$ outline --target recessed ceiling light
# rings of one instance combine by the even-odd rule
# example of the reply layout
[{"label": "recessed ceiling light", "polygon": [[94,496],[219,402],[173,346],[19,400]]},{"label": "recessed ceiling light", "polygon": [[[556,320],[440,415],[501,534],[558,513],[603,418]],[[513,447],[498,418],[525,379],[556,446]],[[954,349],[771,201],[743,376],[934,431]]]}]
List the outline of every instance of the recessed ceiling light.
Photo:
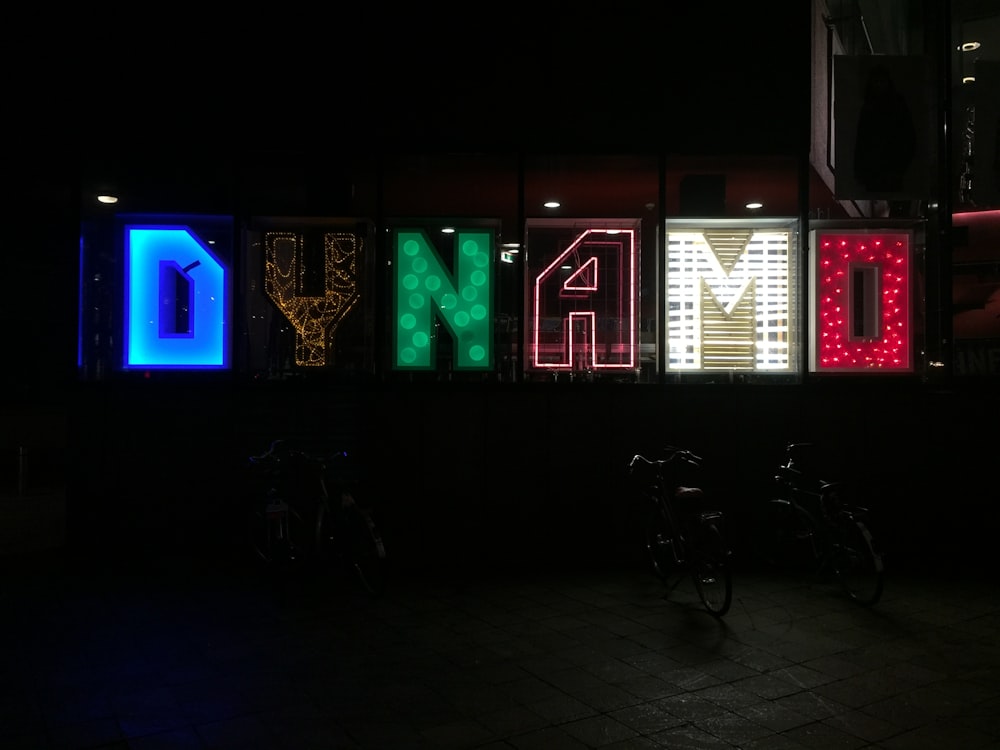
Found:
[{"label": "recessed ceiling light", "polygon": [[455,229],[452,227],[444,227],[441,229],[442,233],[450,234],[455,232]]},{"label": "recessed ceiling light", "polygon": [[966,52],[975,50],[980,48],[981,43],[977,41],[970,42],[966,42],[962,44],[958,47],[959,51]]},{"label": "recessed ceiling light", "polygon": [[745,204],[745,208],[753,210],[762,208],[763,204],[757,201],[752,201]]},{"label": "recessed ceiling light", "polygon": [[976,77],[974,76],[965,76],[961,79],[963,84],[972,83],[976,81]]},{"label": "recessed ceiling light", "polygon": [[98,195],[97,198],[98,202],[106,204],[112,204],[117,203],[118,199],[117,196],[109,195]]},{"label": "recessed ceiling light", "polygon": [[556,201],[552,200],[554,201],[548,201],[543,204],[545,208],[557,208],[561,206],[560,202]]}]

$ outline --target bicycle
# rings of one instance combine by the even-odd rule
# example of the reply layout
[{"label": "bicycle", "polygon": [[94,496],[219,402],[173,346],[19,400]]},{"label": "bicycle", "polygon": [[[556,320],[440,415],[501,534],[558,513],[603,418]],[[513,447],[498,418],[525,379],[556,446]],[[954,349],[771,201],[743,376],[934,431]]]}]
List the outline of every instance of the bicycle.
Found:
[{"label": "bicycle", "polygon": [[372,509],[358,500],[359,483],[350,457],[345,450],[330,449],[319,441],[298,441],[286,438],[273,441],[264,453],[248,457],[250,468],[267,484],[262,498],[253,502],[249,512],[249,536],[255,558],[281,570],[300,568],[312,563],[328,566],[332,564],[353,572],[368,593],[381,593],[385,586],[385,546]]},{"label": "bicycle", "polygon": [[725,537],[723,511],[703,508],[706,495],[703,488],[682,482],[684,471],[701,469],[702,459],[688,450],[667,446],[661,458],[649,458],[641,454],[635,454],[628,464],[628,475],[639,483],[640,492],[648,505],[643,525],[646,556],[655,574],[668,588],[667,595],[689,574],[702,605],[713,616],[721,618],[729,611],[732,600],[731,550]]},{"label": "bicycle", "polygon": [[820,471],[815,466],[816,444],[792,442],[785,446],[785,461],[779,466],[774,479],[778,495],[766,501],[759,515],[755,539],[759,556],[770,566],[804,571],[820,577],[831,572],[850,599],[864,606],[870,606],[878,602],[883,593],[884,581],[883,556],[870,530],[868,509],[851,501],[847,482],[822,480]]}]

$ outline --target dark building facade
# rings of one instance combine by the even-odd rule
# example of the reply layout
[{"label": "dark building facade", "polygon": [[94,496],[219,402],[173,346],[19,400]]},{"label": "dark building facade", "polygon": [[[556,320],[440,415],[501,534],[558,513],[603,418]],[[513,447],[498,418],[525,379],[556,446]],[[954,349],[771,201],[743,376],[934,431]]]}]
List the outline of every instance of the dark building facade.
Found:
[{"label": "dark building facade", "polygon": [[[122,534],[172,532],[183,525],[185,498],[195,498],[220,525],[231,511],[242,459],[282,434],[323,435],[358,447],[405,545],[443,544],[455,523],[502,546],[513,534],[537,544],[562,527],[583,546],[629,532],[621,471],[628,453],[680,442],[709,457],[719,493],[736,519],[765,486],[785,440],[821,441],[842,471],[867,484],[892,546],[911,558],[933,529],[913,508],[944,494],[962,496],[952,533],[972,533],[991,485],[984,469],[996,444],[979,425],[997,414],[1000,199],[990,180],[997,50],[967,62],[963,34],[996,29],[997,17],[974,4],[818,2],[787,7],[780,25],[750,9],[678,10],[663,20],[627,19],[600,27],[551,13],[476,26],[423,16],[387,29],[358,22],[333,39],[269,29],[224,52],[204,30],[190,39],[195,57],[167,33],[99,45],[100,55],[143,70],[140,85],[87,84],[66,139],[12,156],[41,200],[23,212],[25,230],[15,234],[20,279],[48,276],[48,302],[33,283],[15,284],[4,308],[15,338],[8,364],[8,455],[24,443],[68,488],[70,530],[108,528],[85,500],[100,495]],[[868,82],[885,74],[901,102],[896,119],[868,126]]]}]

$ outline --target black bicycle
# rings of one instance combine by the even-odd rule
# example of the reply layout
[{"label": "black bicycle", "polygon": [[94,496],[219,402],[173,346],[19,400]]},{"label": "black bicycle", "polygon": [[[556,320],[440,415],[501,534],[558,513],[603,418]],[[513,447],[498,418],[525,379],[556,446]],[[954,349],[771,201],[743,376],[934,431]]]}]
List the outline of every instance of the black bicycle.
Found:
[{"label": "black bicycle", "polygon": [[668,594],[689,574],[704,608],[715,617],[722,617],[729,611],[732,599],[731,551],[725,536],[723,511],[706,508],[706,494],[702,488],[687,481],[687,474],[701,467],[702,459],[690,451],[669,446],[663,449],[662,457],[650,458],[640,454],[635,454],[628,464],[628,474],[636,482],[646,505],[643,530],[646,554],[656,576],[668,586]]},{"label": "black bicycle", "polygon": [[776,495],[766,501],[758,514],[754,540],[758,556],[767,564],[785,569],[802,571],[822,577],[830,573],[837,579],[849,598],[862,605],[869,606],[877,603],[883,594],[884,580],[883,556],[870,529],[870,511],[851,499],[851,489],[845,481],[825,481],[817,465],[817,446],[812,443],[793,443],[786,444],[784,462],[780,464],[774,478]]},{"label": "black bicycle", "polygon": [[360,479],[351,455],[343,450],[330,448],[319,441],[280,439],[272,442],[265,453],[249,457],[249,464],[264,490],[251,503],[249,511],[249,535],[251,547],[256,558],[277,568],[288,569],[314,564],[337,567],[355,574],[364,588],[371,593],[380,593],[385,587],[385,546],[370,504],[362,501],[359,493]]}]

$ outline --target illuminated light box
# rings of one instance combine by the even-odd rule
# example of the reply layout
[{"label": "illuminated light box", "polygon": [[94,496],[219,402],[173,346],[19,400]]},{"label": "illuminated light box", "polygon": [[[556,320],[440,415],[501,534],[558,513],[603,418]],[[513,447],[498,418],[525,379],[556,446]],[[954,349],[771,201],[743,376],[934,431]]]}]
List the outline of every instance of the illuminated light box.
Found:
[{"label": "illuminated light box", "polygon": [[327,365],[327,342],[360,299],[359,261],[364,251],[364,237],[354,232],[320,231],[315,237],[316,252],[310,252],[313,233],[289,231],[264,231],[264,282],[266,294],[295,330],[294,363],[300,367],[321,367]]},{"label": "illuminated light box", "polygon": [[875,371],[912,372],[912,317],[911,312],[912,260],[912,230],[886,229],[823,229],[810,232],[809,262],[810,266],[810,370],[819,373],[870,372]]},{"label": "illuminated light box", "polygon": [[495,233],[494,229],[458,228],[451,234],[441,235],[440,243],[452,245],[453,271],[449,268],[423,228],[395,229],[393,242],[394,300],[393,334],[394,338],[394,370],[436,370],[440,331],[436,323],[441,322],[449,335],[452,355],[451,365],[455,370],[486,371],[494,368],[494,263]]},{"label": "illuminated light box", "polygon": [[725,220],[700,219],[668,221],[666,275],[668,368],[677,371],[705,372],[722,370],[788,374],[798,370],[797,356],[799,341],[795,219],[766,219],[734,224]]},{"label": "illuminated light box", "polygon": [[527,223],[526,250],[528,265],[526,283],[530,285],[526,299],[530,324],[526,345],[529,367],[537,370],[564,371],[634,371],[638,362],[637,308],[638,220],[532,220]]},{"label": "illuminated light box", "polygon": [[257,378],[279,379],[295,375],[322,376],[337,373],[370,373],[374,371],[376,321],[374,283],[376,234],[373,222],[352,217],[255,215],[249,218],[243,237],[243,253],[237,283],[240,312],[235,351],[237,367]]},{"label": "illuminated light box", "polygon": [[159,369],[220,369],[229,367],[229,269],[190,226],[164,223],[160,224],[128,224],[124,226],[125,286],[124,301],[124,345],[123,364],[125,368]]}]

